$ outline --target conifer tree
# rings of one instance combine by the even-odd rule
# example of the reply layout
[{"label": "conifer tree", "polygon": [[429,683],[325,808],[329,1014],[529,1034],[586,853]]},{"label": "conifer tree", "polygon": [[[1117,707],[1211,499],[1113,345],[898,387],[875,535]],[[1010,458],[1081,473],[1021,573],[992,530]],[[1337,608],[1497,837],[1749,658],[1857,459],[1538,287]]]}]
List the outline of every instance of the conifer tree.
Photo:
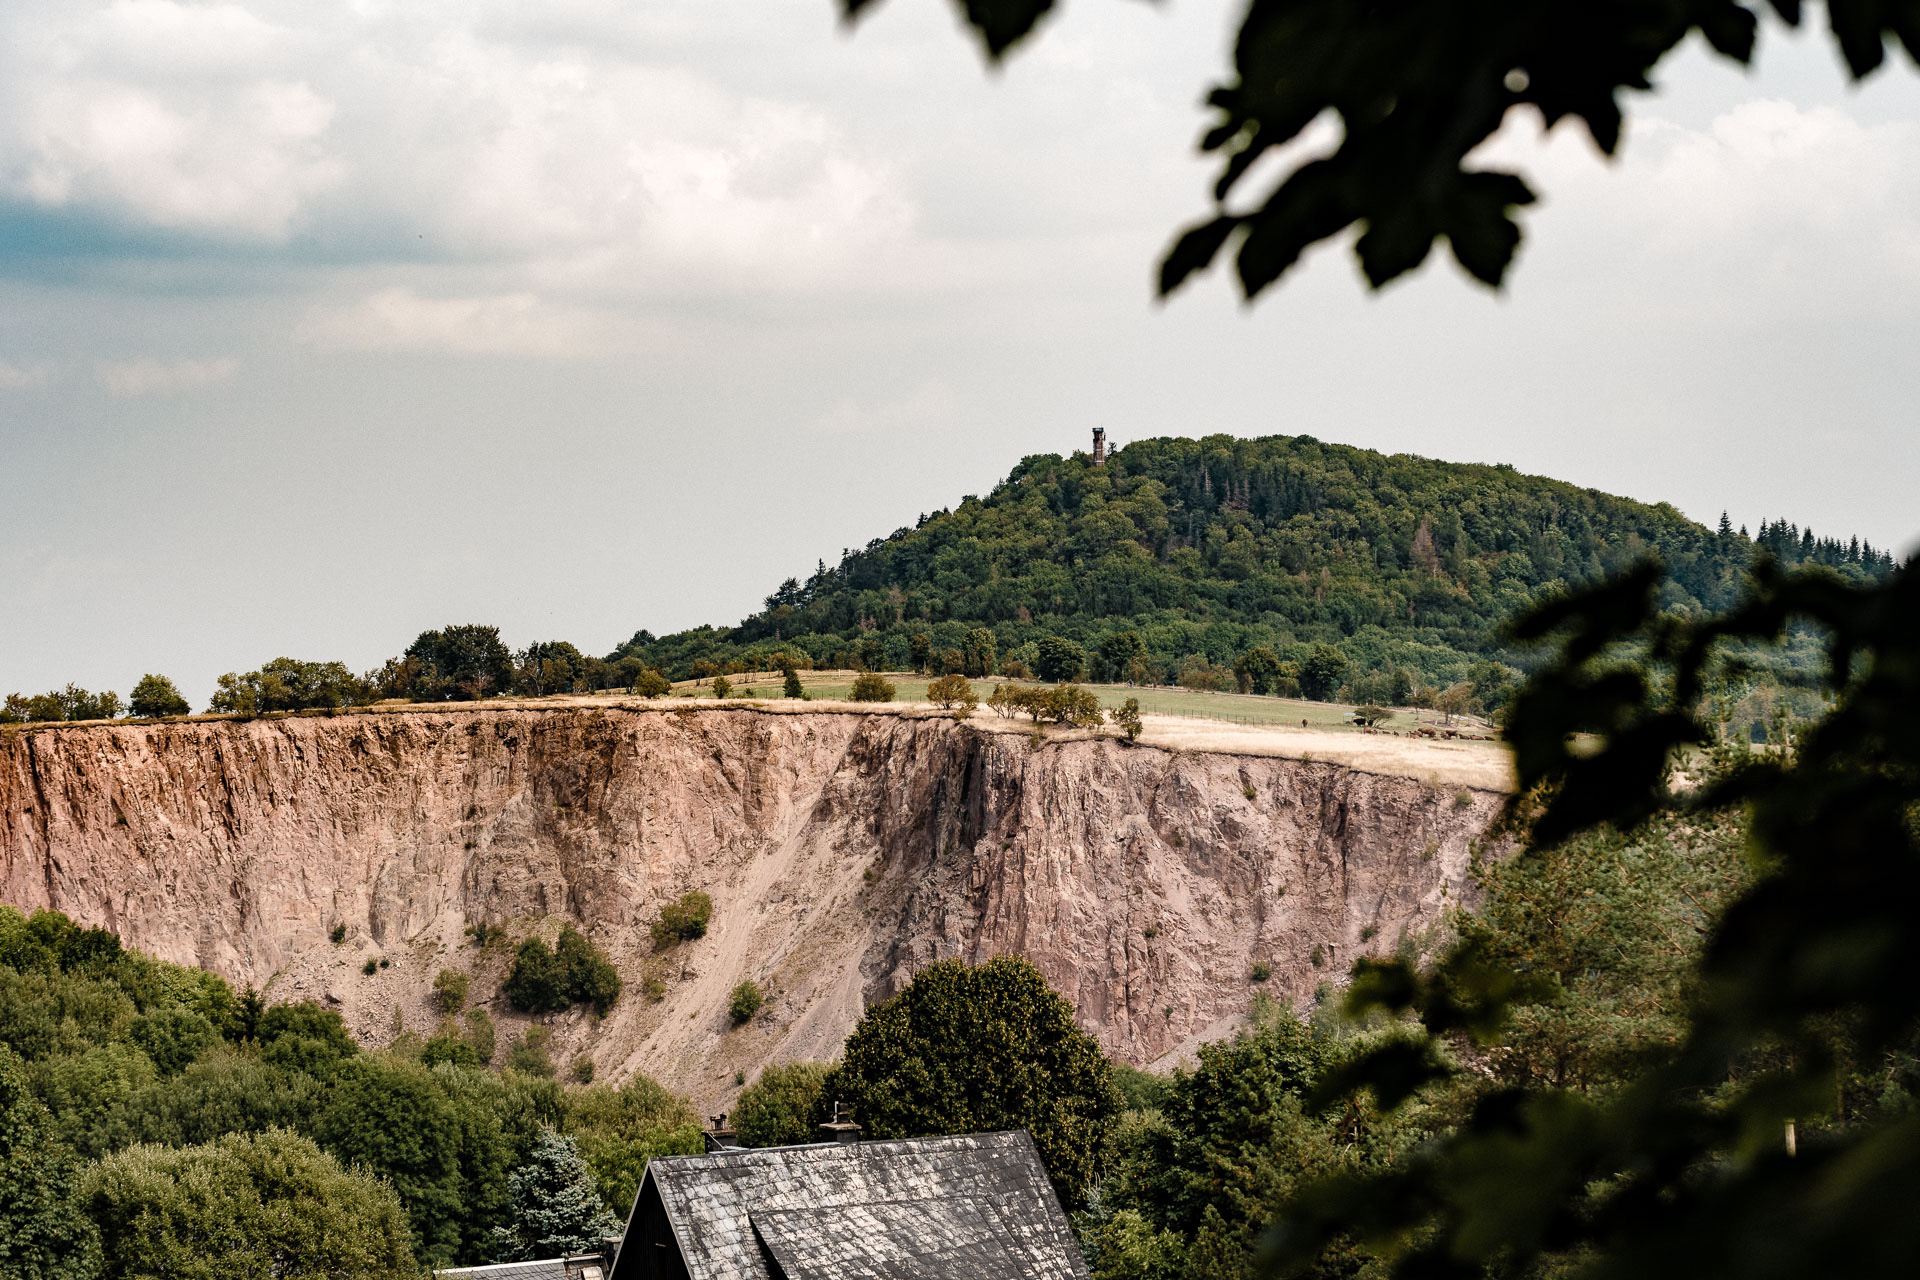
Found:
[{"label": "conifer tree", "polygon": [[544,1128],[535,1142],[528,1162],[509,1176],[509,1225],[495,1229],[496,1259],[505,1262],[558,1257],[598,1250],[603,1237],[619,1232],[622,1226],[602,1202],[588,1165],[580,1155],[574,1139]]}]

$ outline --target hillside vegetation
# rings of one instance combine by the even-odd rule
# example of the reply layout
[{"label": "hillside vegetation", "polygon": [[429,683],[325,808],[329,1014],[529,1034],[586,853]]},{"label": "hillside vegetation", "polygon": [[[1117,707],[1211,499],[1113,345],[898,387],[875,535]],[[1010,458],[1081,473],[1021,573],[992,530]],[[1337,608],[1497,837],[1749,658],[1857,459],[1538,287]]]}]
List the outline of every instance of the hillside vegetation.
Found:
[{"label": "hillside vegetation", "polygon": [[1437,686],[1467,678],[1475,661],[1518,662],[1501,638],[1501,623],[1532,602],[1657,554],[1669,570],[1662,605],[1688,613],[1725,606],[1757,555],[1821,564],[1850,579],[1879,579],[1892,569],[1892,557],[1866,544],[1817,537],[1782,520],[1757,534],[1699,525],[1666,504],[1649,505],[1498,466],[1460,464],[1323,443],[1306,436],[1251,439],[1211,436],[1135,441],[1097,468],[1086,454],[1029,456],[985,498],[972,497],[825,565],[804,583],[789,579],[737,628],[706,627],[658,638],[642,630],[611,657],[635,657],[677,679],[699,674],[697,663],[773,668],[777,652],[800,653],[819,664],[901,670],[942,665],[942,655],[958,655],[971,674],[988,674],[1012,660],[1049,677],[1045,639],[1058,636],[1075,646],[1090,678],[1172,682],[1200,661],[1225,669],[1257,647],[1301,667],[1316,644],[1336,647],[1357,675],[1398,667]]}]

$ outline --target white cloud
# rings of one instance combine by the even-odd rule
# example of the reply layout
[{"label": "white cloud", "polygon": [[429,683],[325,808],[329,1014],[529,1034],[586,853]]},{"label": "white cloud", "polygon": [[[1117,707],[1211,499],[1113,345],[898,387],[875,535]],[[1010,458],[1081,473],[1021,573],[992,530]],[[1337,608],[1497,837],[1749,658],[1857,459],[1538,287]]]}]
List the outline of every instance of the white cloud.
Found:
[{"label": "white cloud", "polygon": [[44,364],[28,365],[18,365],[0,360],[0,390],[22,390],[39,388],[48,384],[52,371]]},{"label": "white cloud", "polygon": [[[1487,149],[1492,160],[1517,164],[1535,177],[1546,207],[1528,218],[1542,238],[1576,236],[1589,246],[1581,256],[1605,289],[1632,285],[1615,300],[1643,311],[1747,325],[1781,319],[1911,313],[1920,279],[1920,126],[1905,121],[1869,125],[1836,108],[1757,98],[1719,114],[1706,128],[1687,128],[1649,113],[1634,118],[1615,164],[1599,164],[1584,134],[1565,126],[1542,142],[1536,129],[1508,130]],[[1530,284],[1523,264],[1520,287],[1560,287],[1546,282]],[[1662,282],[1657,292],[1643,287],[1649,277]]]},{"label": "white cloud", "polygon": [[378,291],[351,305],[315,308],[295,330],[295,340],[327,350],[437,352],[467,356],[516,355],[559,357],[595,354],[606,345],[602,327],[593,315],[582,310],[551,305],[528,293],[472,297],[428,298],[398,287]]},{"label": "white cloud", "polygon": [[129,362],[97,362],[96,378],[110,394],[119,397],[131,397],[174,394],[206,387],[229,380],[239,368],[234,358],[222,357],[203,360],[186,359],[167,361],[151,358],[144,358]]},{"label": "white cloud", "polygon": [[830,435],[854,435],[939,426],[953,423],[959,418],[961,405],[951,387],[936,379],[927,382],[909,394],[875,403],[843,398],[815,417],[812,424],[817,432]]},{"label": "white cloud", "polygon": [[311,239],[338,252],[457,258],[518,265],[539,281],[598,293],[682,287],[692,282],[788,287],[844,277],[910,227],[915,211],[884,167],[857,150],[824,110],[726,88],[707,76],[655,59],[619,8],[575,6],[565,38],[528,36],[516,7],[458,1],[301,7],[272,0],[210,5],[124,0],[92,13],[76,0],[27,0],[0,18],[0,200],[96,215],[134,227],[273,246]]}]

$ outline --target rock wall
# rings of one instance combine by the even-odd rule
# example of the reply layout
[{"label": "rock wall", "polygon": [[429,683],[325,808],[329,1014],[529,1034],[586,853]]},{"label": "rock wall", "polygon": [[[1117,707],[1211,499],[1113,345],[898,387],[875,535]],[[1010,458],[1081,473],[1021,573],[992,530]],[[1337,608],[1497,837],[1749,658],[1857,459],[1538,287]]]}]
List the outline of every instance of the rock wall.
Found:
[{"label": "rock wall", "polygon": [[[1271,966],[1264,990],[1296,1005],[1362,951],[1384,951],[1433,927],[1462,892],[1472,843],[1487,827],[1502,797],[1300,760],[1154,749],[1102,738],[1041,742],[992,726],[886,713],[588,709],[419,710],[265,720],[47,728],[0,733],[0,901],[57,908],[169,960],[202,965],[280,997],[330,1000],[369,1043],[434,1026],[426,992],[440,967],[471,969],[477,998],[513,1023],[496,993],[511,946],[468,946],[465,926],[502,923],[513,939],[575,921],[616,959],[629,992],[603,1022],[578,1011],[553,1019],[558,1057],[590,1056],[603,1079],[643,1069],[709,1105],[724,1105],[737,1076],[770,1059],[832,1056],[866,1003],[888,996],[934,958],[1024,954],[1076,1005],[1082,1023],[1122,1060],[1148,1064],[1230,1030],[1251,1004],[1255,963]],[[698,887],[717,904],[708,937],[653,957],[647,928],[663,901]],[[749,976],[769,992],[768,1009],[747,1029],[728,1029],[725,993]]]}]

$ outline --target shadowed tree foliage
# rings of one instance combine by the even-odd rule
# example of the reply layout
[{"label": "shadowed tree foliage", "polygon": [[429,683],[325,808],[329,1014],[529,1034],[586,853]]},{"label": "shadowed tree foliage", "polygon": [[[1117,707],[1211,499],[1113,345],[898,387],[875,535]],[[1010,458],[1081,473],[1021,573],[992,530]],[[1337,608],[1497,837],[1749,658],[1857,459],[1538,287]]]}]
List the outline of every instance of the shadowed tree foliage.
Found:
[{"label": "shadowed tree foliage", "polygon": [[1031,962],[1003,955],[975,967],[956,960],[935,962],[920,971],[898,997],[869,1009],[846,1042],[842,1063],[830,1073],[823,1089],[826,1099],[848,1103],[869,1137],[886,1138],[1027,1128],[1066,1204],[1079,1207],[1102,1172],[1109,1128],[1121,1107],[1110,1064],[1093,1039],[1075,1025],[1072,1007],[1052,989]]},{"label": "shadowed tree foliage", "polygon": [[[1231,70],[1207,98],[1217,117],[1200,144],[1222,161],[1212,193],[1217,212],[1181,235],[1160,265],[1159,290],[1168,294],[1232,245],[1241,292],[1250,300],[1278,279],[1311,245],[1358,227],[1355,254],[1375,288],[1420,265],[1441,238],[1467,273],[1490,285],[1500,285],[1522,236],[1513,212],[1536,198],[1521,177],[1468,159],[1517,107],[1533,107],[1547,125],[1577,119],[1603,154],[1614,155],[1623,135],[1622,92],[1648,89],[1659,61],[1695,32],[1716,52],[1743,66],[1754,60],[1760,16],[1769,11],[1793,26],[1802,20],[1801,0],[1641,0],[1630,5],[1584,0],[1542,5],[1485,0],[1359,5],[1343,0],[1252,0],[1233,42]],[[1823,7],[1836,45],[1855,80],[1879,68],[1893,40],[1920,57],[1920,5],[1910,0],[1831,0]],[[958,8],[990,60],[999,61],[1054,9],[1054,0],[958,0]],[[1256,163],[1325,117],[1338,121],[1339,141],[1332,153],[1297,157],[1262,195],[1242,190]],[[849,21],[876,6],[878,0],[837,0]]]},{"label": "shadowed tree foliage", "polygon": [[[1907,1270],[1920,1247],[1920,1222],[1906,1208],[1920,1192],[1920,1098],[1916,1098],[1920,987],[1911,980],[1920,927],[1909,905],[1920,892],[1920,620],[1920,576],[1906,568],[1877,586],[1848,585],[1824,573],[1783,574],[1763,564],[1747,597],[1723,615],[1691,622],[1660,611],[1653,565],[1532,614],[1519,633],[1559,641],[1558,657],[1516,699],[1509,728],[1523,790],[1512,811],[1532,842],[1506,877],[1514,905],[1557,876],[1585,877],[1574,919],[1505,933],[1528,942],[1519,952],[1471,929],[1432,972],[1391,961],[1357,965],[1349,1007],[1413,1015],[1424,1034],[1358,1060],[1324,1095],[1362,1086],[1390,1106],[1454,1074],[1441,1047],[1448,1039],[1489,1045],[1506,1085],[1481,1095],[1459,1127],[1389,1173],[1327,1182],[1293,1197],[1271,1242],[1276,1271],[1312,1264],[1337,1240],[1364,1236],[1398,1276],[1578,1273],[1600,1277],[1882,1275]],[[1824,640],[1829,713],[1758,754],[1741,757],[1720,741],[1707,691],[1754,646],[1777,643],[1792,626],[1812,626]],[[1697,957],[1684,945],[1675,963],[1620,930],[1660,931],[1660,923],[1631,908],[1637,888],[1611,831],[1643,844],[1709,832],[1744,812],[1749,838],[1747,865],[1698,861],[1699,891],[1675,896],[1725,904],[1702,914]],[[1613,1001],[1598,1023],[1555,1022],[1556,992],[1593,963],[1580,949],[1605,932],[1642,953],[1629,991],[1682,983],[1694,998],[1685,1020],[1638,1028],[1631,1001]],[[1718,767],[1677,784],[1671,765],[1678,748],[1713,751]],[[1597,1095],[1585,1078],[1599,1069],[1619,1082]],[[1559,857],[1585,840],[1583,865]]]}]

